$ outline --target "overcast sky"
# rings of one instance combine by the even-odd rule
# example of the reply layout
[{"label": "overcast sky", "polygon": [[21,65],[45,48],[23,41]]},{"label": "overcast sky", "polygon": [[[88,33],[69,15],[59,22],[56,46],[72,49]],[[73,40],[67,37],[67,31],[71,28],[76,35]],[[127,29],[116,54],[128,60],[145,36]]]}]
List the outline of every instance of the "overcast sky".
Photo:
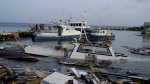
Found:
[{"label": "overcast sky", "polygon": [[[0,22],[10,22],[29,23],[47,23],[52,21],[55,19],[55,15],[58,20],[64,18],[62,19],[67,20],[72,16],[75,21],[81,21],[84,14],[84,11],[86,11],[85,16],[85,18],[89,25],[99,25],[101,19],[101,24],[106,26],[139,26],[143,25],[144,22],[150,22],[150,0],[0,0]],[[63,9],[63,14],[62,12]]]}]

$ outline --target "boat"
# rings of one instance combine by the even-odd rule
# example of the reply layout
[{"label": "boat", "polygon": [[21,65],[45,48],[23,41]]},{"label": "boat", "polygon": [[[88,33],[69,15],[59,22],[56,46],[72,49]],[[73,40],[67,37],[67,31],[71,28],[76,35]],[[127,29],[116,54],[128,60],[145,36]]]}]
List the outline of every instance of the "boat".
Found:
[{"label": "boat", "polygon": [[82,43],[84,44],[80,43],[73,43],[75,46],[73,50],[69,56],[70,59],[75,59],[90,60],[120,60],[129,59],[129,58],[128,56],[124,56],[124,54],[119,53],[115,53],[113,50],[111,45],[94,44],[86,44]]},{"label": "boat", "polygon": [[64,52],[63,48],[60,47],[60,45],[56,45],[55,48],[46,48],[38,46],[25,46],[24,54],[25,53],[30,55],[39,56],[48,57],[48,56],[60,58],[64,57]]},{"label": "boat", "polygon": [[92,41],[97,40],[115,40],[115,35],[112,33],[108,33],[107,30],[101,29],[93,29],[91,33],[89,35],[90,38],[88,38]]},{"label": "boat", "polygon": [[137,48],[126,46],[122,46],[128,49],[129,51],[130,52],[134,54],[145,55],[150,55],[150,47],[145,47]]},{"label": "boat", "polygon": [[11,50],[6,50],[1,48],[0,51],[0,58],[11,59],[19,61],[23,61],[32,62],[36,62],[40,60],[36,58],[24,53]]},{"label": "boat", "polygon": [[67,40],[70,41],[68,40],[73,40],[73,38],[79,39],[81,34],[81,32],[74,29],[74,27],[63,25],[53,25],[50,30],[41,30],[40,33],[36,33],[34,37],[34,41],[52,41],[65,40],[65,41]]},{"label": "boat", "polygon": [[129,59],[129,57],[122,55],[124,54],[119,53],[115,53],[113,50],[111,45],[105,44],[106,45],[101,44],[97,43],[99,44],[93,43],[95,44],[89,43],[83,43],[75,42],[71,42],[72,46],[74,46],[74,48],[69,50],[68,50],[64,48],[59,45],[56,45],[55,48],[45,48],[37,46],[25,46],[24,51],[24,53],[32,55],[47,56],[49,56],[59,58],[66,58],[81,60],[93,60],[91,61],[96,60],[116,60]]},{"label": "boat", "polygon": [[81,30],[83,30],[83,29],[87,32],[91,32],[92,28],[93,27],[89,26],[85,20],[85,12],[87,11],[84,11],[84,13],[83,20],[81,21],[77,21],[77,22],[73,20],[73,18],[71,16],[69,22],[69,26],[73,26],[75,29],[76,30],[80,31],[85,32]]},{"label": "boat", "polygon": [[70,21],[69,24],[69,26],[71,26],[75,28],[75,30],[82,31],[82,28],[84,28],[86,32],[90,32],[92,30],[91,26],[87,25],[87,22],[86,21],[82,21],[78,22]]},{"label": "boat", "polygon": [[65,45],[58,45],[60,44],[53,46],[55,47],[47,47],[32,45],[23,45],[12,43],[6,43],[10,46],[6,46],[0,47],[0,49],[8,50],[12,50],[18,52],[22,52],[26,54],[34,56],[47,57],[52,56],[50,57],[55,57],[60,58],[64,57],[64,53],[65,49],[62,47],[65,47]]},{"label": "boat", "polygon": [[134,54],[146,55],[150,55],[150,48],[148,47],[146,48],[130,48],[129,51]]}]

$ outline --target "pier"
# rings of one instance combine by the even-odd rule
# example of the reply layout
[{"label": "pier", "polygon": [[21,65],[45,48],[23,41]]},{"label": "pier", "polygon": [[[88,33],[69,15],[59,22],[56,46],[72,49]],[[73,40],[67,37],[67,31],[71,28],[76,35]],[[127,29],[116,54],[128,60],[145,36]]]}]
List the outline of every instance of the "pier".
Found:
[{"label": "pier", "polygon": [[[6,41],[10,41],[14,39],[13,34],[12,36],[12,32],[1,32],[0,35],[0,40],[1,42]],[[29,30],[27,31],[19,31],[15,33],[18,33],[20,38],[28,38],[32,37],[34,32]]]}]

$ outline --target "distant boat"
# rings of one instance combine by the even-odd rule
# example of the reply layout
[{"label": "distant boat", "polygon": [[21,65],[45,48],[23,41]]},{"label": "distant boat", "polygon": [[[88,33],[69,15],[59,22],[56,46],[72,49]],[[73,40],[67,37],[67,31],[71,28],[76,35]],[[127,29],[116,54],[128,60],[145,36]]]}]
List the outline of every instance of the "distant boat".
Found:
[{"label": "distant boat", "polygon": [[112,33],[108,33],[107,30],[99,29],[93,29],[91,33],[89,34],[90,38],[90,40],[115,40],[115,35]]},{"label": "distant boat", "polygon": [[148,48],[129,48],[129,51],[134,54],[146,55],[150,55],[150,48],[146,47]]},{"label": "distant boat", "polygon": [[56,25],[52,26],[53,27],[49,30],[41,30],[40,33],[35,34],[35,39],[34,37],[35,41],[50,41],[65,40],[73,40],[73,38],[79,39],[81,34],[81,32],[80,31],[76,31],[74,28],[74,27],[62,25]]}]

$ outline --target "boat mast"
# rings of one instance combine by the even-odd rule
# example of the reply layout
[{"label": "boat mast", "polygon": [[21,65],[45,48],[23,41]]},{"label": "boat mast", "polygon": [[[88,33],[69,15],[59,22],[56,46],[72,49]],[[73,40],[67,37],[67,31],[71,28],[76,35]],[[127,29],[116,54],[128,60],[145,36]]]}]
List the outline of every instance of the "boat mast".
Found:
[{"label": "boat mast", "polygon": [[84,11],[83,21],[85,21],[85,15],[86,11]]},{"label": "boat mast", "polygon": [[100,30],[101,28],[101,18],[100,20]]},{"label": "boat mast", "polygon": [[61,6],[62,14],[62,19],[59,21],[61,21],[61,25],[63,25],[63,17],[64,13],[63,15],[62,3],[61,2]]}]

